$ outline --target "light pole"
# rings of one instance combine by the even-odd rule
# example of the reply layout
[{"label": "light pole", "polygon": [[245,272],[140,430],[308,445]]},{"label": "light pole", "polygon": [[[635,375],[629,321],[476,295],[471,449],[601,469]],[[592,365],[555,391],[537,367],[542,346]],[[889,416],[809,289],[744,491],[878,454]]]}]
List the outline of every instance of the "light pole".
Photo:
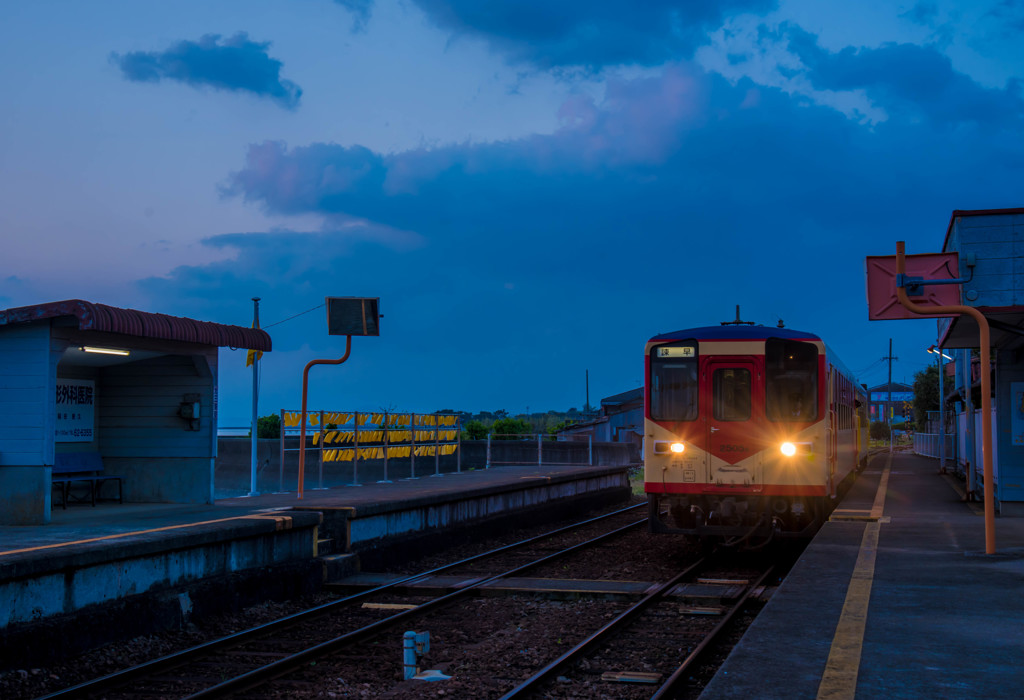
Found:
[{"label": "light pole", "polygon": [[928,348],[928,352],[935,354],[939,373],[939,430],[938,434],[939,446],[940,473],[946,473],[945,460],[944,419],[944,367],[941,359],[952,360],[951,357],[942,352],[941,348],[934,345]]}]

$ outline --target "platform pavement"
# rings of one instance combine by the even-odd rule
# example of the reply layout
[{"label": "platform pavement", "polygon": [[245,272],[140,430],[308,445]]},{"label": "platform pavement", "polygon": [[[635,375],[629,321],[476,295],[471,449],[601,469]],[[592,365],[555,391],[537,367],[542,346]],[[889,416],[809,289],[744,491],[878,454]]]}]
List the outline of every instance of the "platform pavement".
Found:
[{"label": "platform pavement", "polygon": [[173,528],[183,528],[202,523],[217,523],[261,513],[298,508],[306,509],[369,508],[384,503],[394,504],[409,500],[436,497],[484,488],[506,489],[527,480],[542,480],[609,469],[601,466],[557,465],[531,466],[495,466],[489,469],[447,473],[441,476],[316,490],[308,483],[300,500],[295,490],[285,493],[267,493],[256,496],[221,499],[207,505],[100,503],[94,506],[79,504],[52,511],[51,524],[29,526],[0,526],[0,567],[5,555],[15,550],[76,544],[86,540],[109,539],[112,546],[116,540],[128,541]]},{"label": "platform pavement", "polygon": [[1024,698],[1024,522],[1024,518],[995,518],[996,555],[985,555],[984,521],[981,504],[964,503],[951,478],[937,473],[937,460],[901,453],[877,455],[810,545],[701,695],[700,700],[834,698],[881,699],[904,698]]}]

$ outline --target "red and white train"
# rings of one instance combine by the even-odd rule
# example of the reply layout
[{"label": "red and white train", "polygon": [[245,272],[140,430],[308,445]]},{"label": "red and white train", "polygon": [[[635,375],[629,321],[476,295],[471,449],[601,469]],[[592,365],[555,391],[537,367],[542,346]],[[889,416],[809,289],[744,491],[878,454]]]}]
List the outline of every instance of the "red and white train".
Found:
[{"label": "red and white train", "polygon": [[645,484],[653,532],[674,532],[710,540],[718,538],[731,543],[762,541],[772,537],[810,537],[832,511],[840,483],[866,461],[868,441],[867,394],[818,336],[794,330],[733,323],[717,326],[687,329],[656,336],[646,343],[644,454]]}]

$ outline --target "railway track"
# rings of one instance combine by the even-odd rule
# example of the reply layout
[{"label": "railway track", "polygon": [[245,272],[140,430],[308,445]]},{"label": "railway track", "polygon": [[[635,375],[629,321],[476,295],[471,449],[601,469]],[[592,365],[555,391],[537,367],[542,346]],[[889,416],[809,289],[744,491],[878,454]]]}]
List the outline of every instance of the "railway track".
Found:
[{"label": "railway track", "polygon": [[[472,595],[476,589],[505,577],[512,577],[579,552],[646,524],[646,518],[636,519],[608,531],[606,523],[644,511],[645,503],[633,506],[424,572],[408,576],[266,624],[230,635],[44,696],[45,699],[95,697],[221,697],[259,686],[317,661],[324,656],[366,641],[383,632]],[[366,608],[363,604],[375,599],[384,600],[401,586],[449,571],[495,570],[508,565],[509,559],[522,561],[498,574],[481,576],[456,591],[415,603],[415,608],[395,613],[389,610],[386,602]],[[530,546],[543,550],[544,543],[554,538],[601,527],[606,531],[570,546],[546,553],[523,553]]]},{"label": "railway track", "polygon": [[[613,619],[501,697],[505,700],[539,697],[632,697],[671,698],[680,687],[688,674],[711,644],[718,640],[736,615],[774,570],[773,566],[764,567],[754,578],[710,578],[700,574],[720,566],[709,557],[695,562],[672,578],[658,585],[640,600],[621,612]],[[674,593],[684,598],[686,584],[720,589],[723,604],[712,606],[691,606],[669,596]],[[611,689],[617,683],[638,684],[653,688],[651,692],[638,688],[621,694]],[[636,662],[638,652],[643,659],[645,670],[637,670],[627,665]],[[613,668],[617,666],[622,670],[594,673],[594,669]],[[673,649],[685,649],[687,653],[680,659]]]}]

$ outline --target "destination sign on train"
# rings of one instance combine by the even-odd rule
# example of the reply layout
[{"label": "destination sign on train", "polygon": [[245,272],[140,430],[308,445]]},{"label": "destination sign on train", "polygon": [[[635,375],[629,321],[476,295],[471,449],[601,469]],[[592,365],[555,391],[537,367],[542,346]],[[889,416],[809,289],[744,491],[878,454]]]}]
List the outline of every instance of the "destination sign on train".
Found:
[{"label": "destination sign on train", "polygon": [[683,357],[690,358],[695,357],[695,349],[692,347],[686,346],[688,347],[661,347],[657,348],[657,357]]}]

